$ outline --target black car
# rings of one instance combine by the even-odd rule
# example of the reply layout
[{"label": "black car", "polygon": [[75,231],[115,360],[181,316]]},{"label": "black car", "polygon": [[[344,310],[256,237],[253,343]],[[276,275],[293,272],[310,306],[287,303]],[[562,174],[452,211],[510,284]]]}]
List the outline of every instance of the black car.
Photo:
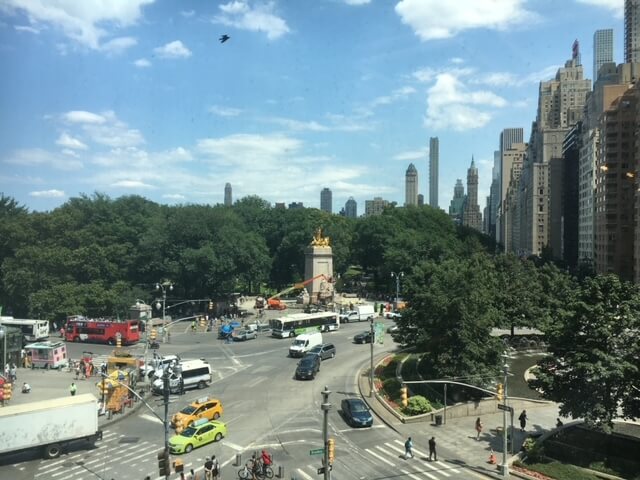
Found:
[{"label": "black car", "polygon": [[366,331],[359,334],[355,335],[353,339],[355,343],[363,344],[364,343],[372,343],[372,335],[370,331]]},{"label": "black car", "polygon": [[299,361],[296,369],[295,376],[296,379],[314,379],[316,374],[320,369],[320,363],[321,361],[319,355],[306,355]]},{"label": "black car", "polygon": [[307,352],[307,355],[311,354],[318,355],[322,361],[323,360],[329,358],[334,358],[336,354],[336,349],[334,345],[329,343],[325,343],[323,344],[317,345]]},{"label": "black car", "polygon": [[347,398],[342,400],[341,405],[341,409],[344,417],[348,424],[354,427],[368,427],[372,426],[373,418],[367,405],[360,398]]}]

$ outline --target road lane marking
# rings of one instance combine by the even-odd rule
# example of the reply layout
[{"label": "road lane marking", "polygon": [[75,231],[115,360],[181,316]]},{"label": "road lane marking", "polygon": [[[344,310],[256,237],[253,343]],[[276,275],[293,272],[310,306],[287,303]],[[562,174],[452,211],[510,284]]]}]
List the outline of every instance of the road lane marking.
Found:
[{"label": "road lane marking", "polygon": [[313,477],[312,477],[307,474],[302,470],[299,468],[295,470],[297,471],[296,472],[305,479],[308,480],[313,480]]},{"label": "road lane marking", "polygon": [[149,414],[144,413],[139,415],[139,418],[156,423],[162,424],[165,423],[161,421],[161,420],[154,416]]},{"label": "road lane marking", "polygon": [[425,464],[426,466],[427,467],[435,471],[436,471],[446,477],[447,477],[451,476],[445,470],[450,468],[444,464],[440,462],[437,461],[433,463],[435,463],[442,467],[438,468],[431,463],[429,463],[429,462]]},{"label": "road lane marking", "polygon": [[395,467],[395,464],[394,464],[381,456],[374,452],[370,449],[365,449],[365,451],[382,461],[393,467]]},{"label": "road lane marking", "polygon": [[[400,469],[401,472],[405,475],[411,478],[415,479],[420,480],[420,478],[406,470]],[[437,478],[430,475],[431,474],[426,474],[426,475],[434,480],[438,480]]]}]

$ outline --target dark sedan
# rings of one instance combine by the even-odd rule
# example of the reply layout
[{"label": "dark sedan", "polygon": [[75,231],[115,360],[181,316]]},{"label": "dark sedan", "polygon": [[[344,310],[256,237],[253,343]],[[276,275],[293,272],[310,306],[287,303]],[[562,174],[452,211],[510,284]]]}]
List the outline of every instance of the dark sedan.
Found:
[{"label": "dark sedan", "polygon": [[321,361],[319,356],[314,354],[315,355],[308,355],[302,358],[299,362],[296,369],[295,376],[296,379],[314,379],[317,373],[320,369],[320,363]]},{"label": "dark sedan", "polygon": [[372,335],[370,331],[366,331],[359,334],[355,335],[353,339],[355,343],[360,344],[368,343],[372,343]]},{"label": "dark sedan", "polygon": [[373,418],[367,405],[359,398],[347,398],[342,400],[341,405],[341,410],[346,421],[350,426],[357,427],[368,427],[372,426]]}]

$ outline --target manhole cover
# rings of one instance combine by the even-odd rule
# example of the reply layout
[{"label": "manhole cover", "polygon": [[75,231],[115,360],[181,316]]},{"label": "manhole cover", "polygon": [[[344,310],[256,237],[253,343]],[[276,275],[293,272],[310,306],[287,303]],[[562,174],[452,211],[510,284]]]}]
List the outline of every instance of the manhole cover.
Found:
[{"label": "manhole cover", "polygon": [[122,437],[119,441],[118,443],[122,444],[131,443],[136,443],[141,439],[138,437]]}]

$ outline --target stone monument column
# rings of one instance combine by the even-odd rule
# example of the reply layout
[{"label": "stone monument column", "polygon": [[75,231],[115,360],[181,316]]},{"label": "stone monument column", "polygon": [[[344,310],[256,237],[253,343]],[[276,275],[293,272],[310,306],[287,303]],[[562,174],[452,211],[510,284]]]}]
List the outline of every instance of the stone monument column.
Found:
[{"label": "stone monument column", "polygon": [[305,250],[305,279],[314,279],[305,287],[309,296],[310,303],[315,304],[325,302],[333,297],[333,259],[332,250],[329,237],[323,237],[321,228],[318,228],[311,243]]}]

